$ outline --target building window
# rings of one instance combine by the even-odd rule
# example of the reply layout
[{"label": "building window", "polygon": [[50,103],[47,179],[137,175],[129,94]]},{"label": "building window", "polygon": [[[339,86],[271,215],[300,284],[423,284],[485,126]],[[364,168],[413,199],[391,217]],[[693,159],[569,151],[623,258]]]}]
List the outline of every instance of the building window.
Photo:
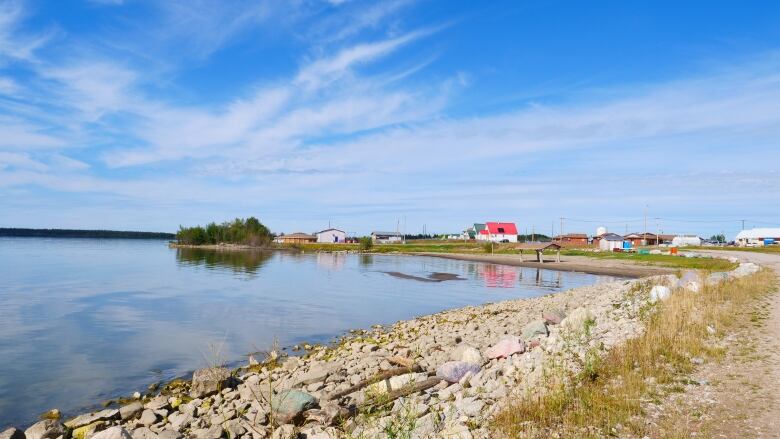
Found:
[{"label": "building window", "polygon": [[498,229],[498,233],[503,234],[504,234],[504,228],[500,227]]}]

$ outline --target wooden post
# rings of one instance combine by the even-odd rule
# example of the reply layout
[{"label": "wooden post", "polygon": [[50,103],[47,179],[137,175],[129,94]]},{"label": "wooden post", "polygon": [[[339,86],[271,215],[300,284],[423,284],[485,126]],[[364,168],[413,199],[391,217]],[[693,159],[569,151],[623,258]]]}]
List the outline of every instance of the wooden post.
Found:
[{"label": "wooden post", "polygon": [[541,263],[543,262],[542,257],[542,250],[537,249],[536,251],[537,253],[537,260],[540,264]]},{"label": "wooden post", "polygon": [[522,247],[519,251],[520,261],[523,262],[523,255],[522,250],[523,252]]},{"label": "wooden post", "polygon": [[560,263],[560,249],[558,249],[556,255],[556,262]]}]

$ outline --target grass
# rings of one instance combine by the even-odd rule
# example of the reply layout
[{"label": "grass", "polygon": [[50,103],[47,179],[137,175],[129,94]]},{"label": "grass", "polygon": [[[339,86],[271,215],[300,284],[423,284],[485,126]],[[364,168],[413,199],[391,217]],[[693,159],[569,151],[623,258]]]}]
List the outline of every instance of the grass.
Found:
[{"label": "grass", "polygon": [[715,271],[727,271],[736,268],[736,264],[720,258],[689,258],[680,256],[665,254],[656,255],[652,254],[625,253],[617,252],[597,252],[572,249],[562,250],[562,255],[575,256],[584,256],[594,258],[628,260],[633,262],[677,268],[686,269],[695,269]]},{"label": "grass", "polygon": [[780,245],[769,245],[771,246],[753,247],[690,247],[686,247],[686,249],[695,250],[722,251],[738,251],[743,252],[766,253],[780,253]]},{"label": "grass", "polygon": [[[774,272],[763,270],[755,275],[705,287],[698,294],[683,290],[675,291],[671,298],[647,309],[643,315],[646,331],[640,336],[614,348],[598,359],[591,357],[581,372],[575,374],[561,370],[549,371],[551,378],[537,394],[523,397],[500,412],[491,424],[497,437],[562,437],[567,438],[621,436],[658,436],[657,426],[650,426],[643,421],[643,405],[661,401],[670,393],[682,391],[695,367],[692,358],[719,359],[725,352],[715,343],[725,334],[754,316],[756,306],[763,306],[765,298],[777,288]],[[690,432],[685,430],[688,423],[683,420],[672,422],[664,437],[689,437]],[[651,285],[642,284],[635,293],[646,294]],[[708,333],[707,325],[717,328],[715,336]]]},{"label": "grass", "polygon": [[[693,258],[664,254],[660,255],[627,253],[599,252],[582,249],[570,248],[561,250],[562,256],[581,256],[593,258],[625,260],[641,264],[654,265],[684,269],[698,269],[714,271],[725,271],[733,269],[736,265],[726,260],[718,258]],[[446,253],[514,255],[521,253],[514,245],[506,243],[490,245],[483,242],[468,241],[415,240],[402,244],[377,244],[371,248],[370,253]],[[356,251],[360,249],[359,244],[310,243],[280,246],[279,248],[285,248],[312,252],[325,251]],[[524,253],[528,258],[535,252],[525,249]],[[554,255],[554,252],[545,252],[545,255]]]}]

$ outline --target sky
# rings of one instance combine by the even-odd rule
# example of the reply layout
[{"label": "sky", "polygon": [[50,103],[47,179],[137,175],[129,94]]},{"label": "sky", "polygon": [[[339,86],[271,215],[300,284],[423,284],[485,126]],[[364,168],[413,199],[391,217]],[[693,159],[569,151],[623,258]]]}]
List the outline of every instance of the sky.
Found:
[{"label": "sky", "polygon": [[90,228],[159,231],[254,215],[276,232],[310,232],[334,226],[356,235],[378,230],[458,232],[475,221],[514,221],[521,232],[559,233],[562,220],[565,232],[594,233],[598,225],[619,232],[648,231],[734,235],[744,227],[780,226],[780,3],[711,1],[595,2],[558,1],[310,0],[228,1],[224,0],[0,0],[0,227]]}]

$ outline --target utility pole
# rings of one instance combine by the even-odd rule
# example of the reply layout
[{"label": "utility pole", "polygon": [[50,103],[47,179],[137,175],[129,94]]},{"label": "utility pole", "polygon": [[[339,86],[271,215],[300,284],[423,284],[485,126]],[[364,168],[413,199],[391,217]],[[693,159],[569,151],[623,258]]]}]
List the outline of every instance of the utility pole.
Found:
[{"label": "utility pole", "polygon": [[554,221],[551,221],[551,239],[554,239]]},{"label": "utility pole", "polygon": [[561,240],[563,240],[564,228],[564,217],[560,217],[560,223],[561,221],[559,233]]},{"label": "utility pole", "polygon": [[643,239],[642,241],[644,245],[648,245],[647,238],[647,210],[648,206],[646,204],[644,211],[644,230]]},{"label": "utility pole", "polygon": [[532,225],[532,231],[531,242],[535,242],[535,227],[536,226]]},{"label": "utility pole", "polygon": [[742,225],[741,230],[745,230],[745,221],[743,218],[741,221]]}]

